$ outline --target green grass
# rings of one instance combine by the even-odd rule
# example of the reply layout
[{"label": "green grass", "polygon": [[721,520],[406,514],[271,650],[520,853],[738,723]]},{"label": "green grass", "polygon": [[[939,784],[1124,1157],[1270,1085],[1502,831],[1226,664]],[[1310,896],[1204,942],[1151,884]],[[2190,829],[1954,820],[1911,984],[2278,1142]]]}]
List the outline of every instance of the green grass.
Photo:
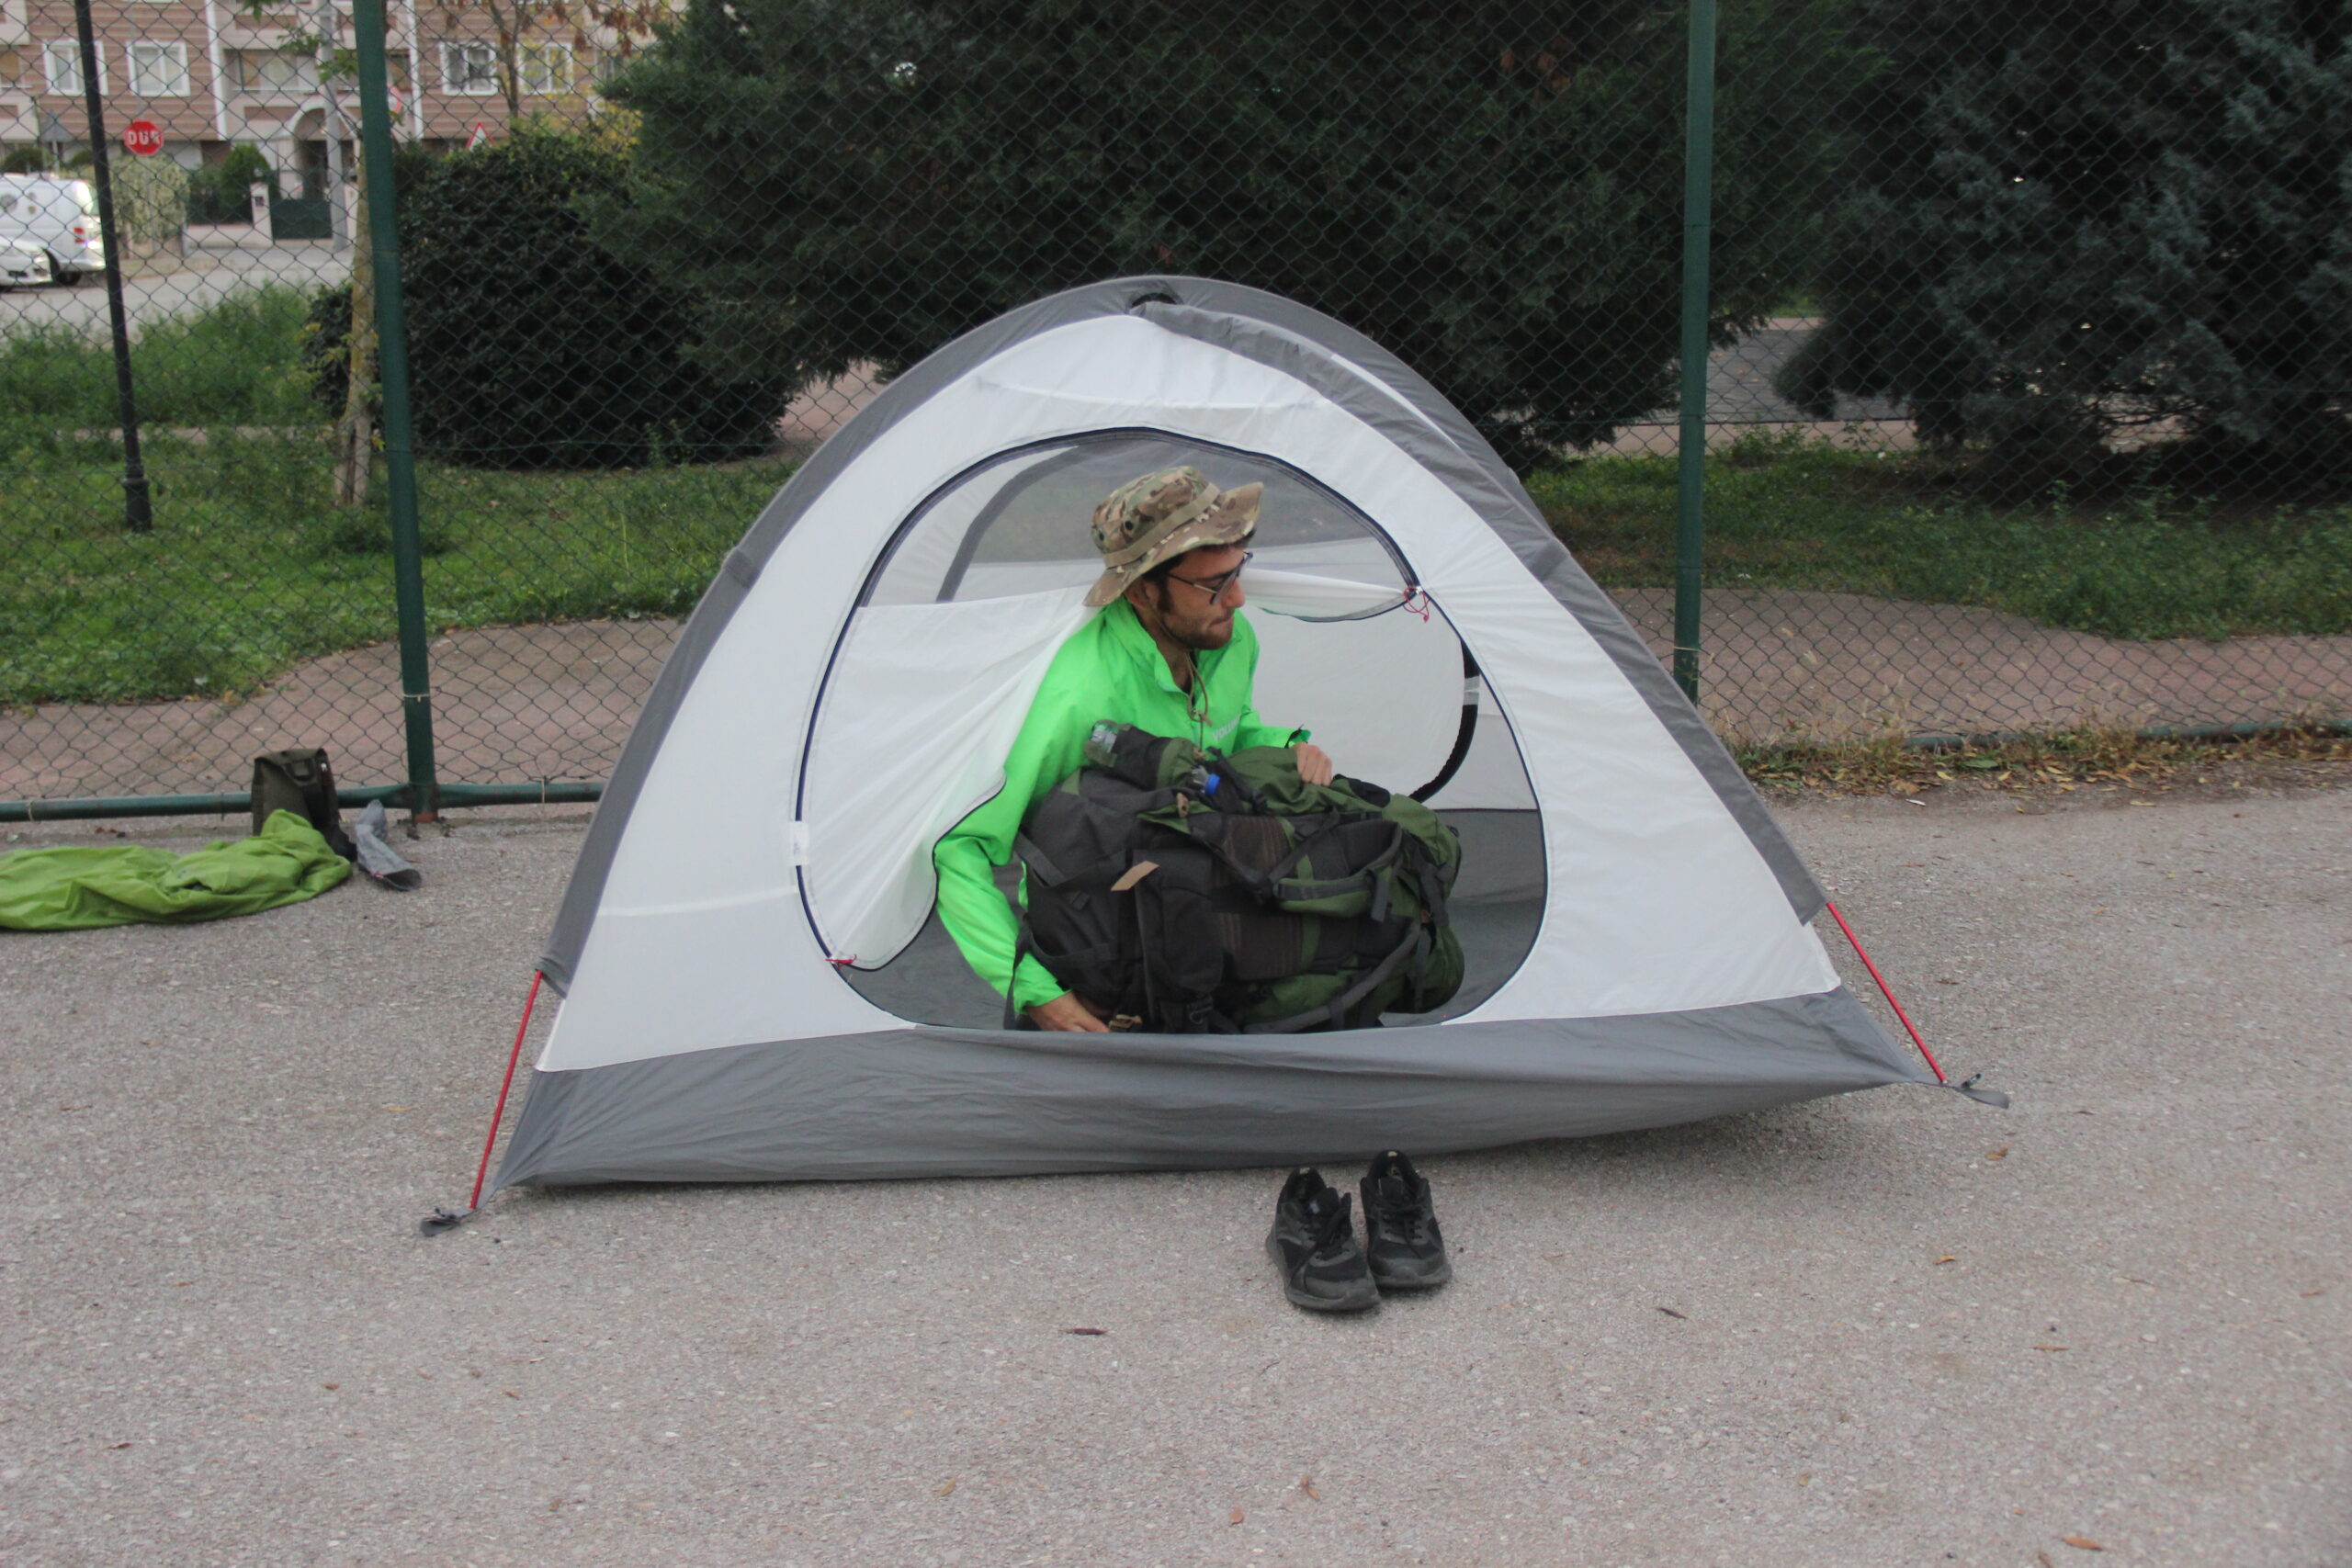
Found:
[{"label": "green grass", "polygon": [[[219,435],[202,444],[160,435],[152,446],[156,527],[143,536],[122,530],[119,459],[110,443],[49,436],[0,446],[0,545],[17,569],[0,581],[0,705],[246,694],[304,659],[396,636],[389,524],[381,502],[352,513],[330,505],[328,451],[322,436]],[[616,473],[511,475],[423,467],[419,486],[426,526],[425,597],[433,627],[683,615],[695,602],[721,558],[790,471],[784,461]]]},{"label": "green grass", "polygon": [[[132,344],[131,360],[141,423],[164,427],[285,427],[314,425],[321,416],[299,368],[299,350],[307,304],[300,290],[275,286],[231,296],[201,312],[144,325]],[[0,339],[0,428],[107,429],[119,424],[115,370],[106,335],[51,323],[16,323]]]},{"label": "green grass", "polygon": [[[1707,585],[1829,591],[1994,608],[2064,627],[2121,638],[2352,633],[2352,507],[2275,510],[2247,517],[2226,517],[2215,507],[2153,494],[2113,508],[2082,509],[2057,496],[2040,508],[1996,508],[1954,491],[1932,458],[1853,450],[1787,436],[1748,436],[1710,460],[1706,479]],[[1672,583],[1676,464],[1671,456],[1593,457],[1561,474],[1540,476],[1530,488],[1562,537],[1604,588],[1660,588]]]},{"label": "green grass", "polygon": [[[0,705],[246,694],[306,659],[396,635],[388,525],[382,503],[353,513],[332,507],[324,433],[296,367],[305,306],[299,292],[282,288],[233,297],[194,317],[146,326],[136,348],[157,526],[141,536],[122,530],[119,447],[96,434],[114,423],[112,367],[102,342],[54,329],[15,329],[0,340]],[[1808,589],[1996,607],[2050,624],[2120,637],[2352,632],[2352,508],[2285,510],[2236,518],[2155,495],[2117,507],[2000,508],[1965,498],[1933,458],[1853,451],[1787,437],[1747,437],[1709,461],[1709,584]],[[722,557],[790,470],[784,460],[614,473],[504,473],[423,466],[426,598],[434,627],[681,615],[692,606]],[[1671,457],[1600,457],[1532,486],[1557,529],[1605,587],[1663,587],[1671,583],[1675,467]]]}]

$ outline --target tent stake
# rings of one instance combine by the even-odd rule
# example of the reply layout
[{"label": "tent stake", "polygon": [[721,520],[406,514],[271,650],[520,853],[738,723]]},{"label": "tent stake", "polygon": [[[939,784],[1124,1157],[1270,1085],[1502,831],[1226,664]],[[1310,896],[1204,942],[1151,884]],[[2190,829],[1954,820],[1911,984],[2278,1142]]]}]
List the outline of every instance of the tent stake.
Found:
[{"label": "tent stake", "polygon": [[1925,1043],[1918,1032],[1833,901],[1825,900],[1825,906],[1850,944],[1906,1031],[1939,1084],[1948,1083],[1947,1077]]}]

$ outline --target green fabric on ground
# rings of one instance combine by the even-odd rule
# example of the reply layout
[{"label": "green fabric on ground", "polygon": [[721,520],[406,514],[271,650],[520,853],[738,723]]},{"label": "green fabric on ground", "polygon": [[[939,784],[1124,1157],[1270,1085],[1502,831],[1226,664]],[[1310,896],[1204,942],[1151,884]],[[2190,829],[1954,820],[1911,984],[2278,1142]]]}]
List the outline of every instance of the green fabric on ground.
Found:
[{"label": "green fabric on ground", "polygon": [[190,922],[253,913],[313,897],[347,879],[352,869],[306,820],[281,809],[272,814],[258,835],[239,840],[219,840],[185,856],[140,846],[61,846],[0,853],[0,929],[28,931],[86,930],[143,921]]}]

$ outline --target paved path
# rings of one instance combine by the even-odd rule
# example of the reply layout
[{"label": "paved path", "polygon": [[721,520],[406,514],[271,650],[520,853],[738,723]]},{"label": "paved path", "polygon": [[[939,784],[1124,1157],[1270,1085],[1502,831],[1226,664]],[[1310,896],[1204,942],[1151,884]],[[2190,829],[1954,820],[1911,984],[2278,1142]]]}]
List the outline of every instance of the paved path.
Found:
[{"label": "paved path", "polygon": [[[1996,612],[1817,592],[1718,591],[1707,594],[1703,705],[1720,731],[1748,739],[1830,739],[1877,734],[1892,723],[1919,733],[2059,728],[2090,720],[2124,726],[2225,724],[2255,719],[2342,716],[2352,709],[2352,637],[2129,643],[2054,629]],[[384,643],[310,661],[248,703],[194,701],[143,705],[57,705],[0,716],[0,799],[216,791],[241,787],[254,753],[287,746],[325,744],[348,784],[403,779],[396,649]],[[454,632],[433,643],[436,741],[445,782],[605,778],[676,631],[674,622],[578,622]],[[1667,591],[1632,591],[1622,601],[1662,659],[1671,650],[1672,605]]]},{"label": "paved path", "polygon": [[2305,1568],[2352,1561],[2352,1114],[2342,1089],[2352,793],[2021,815],[2007,798],[1805,805],[1789,821],[1951,1066],[1993,1068],[2014,1111],[1907,1089],[1644,1134],[1430,1161],[1460,1269],[1453,1286],[1358,1321],[1320,1322],[1285,1306],[1256,1249],[1280,1172],[591,1191],[509,1198],[469,1229],[426,1243],[409,1225],[464,1191],[520,989],[580,837],[575,820],[480,819],[410,847],[428,883],[407,897],[362,886],[242,922],[0,940],[0,1157],[7,1222],[0,1247],[0,1562],[40,1568],[149,1563],[529,1565],[1472,1564],[1717,1565],[2104,1563]]}]

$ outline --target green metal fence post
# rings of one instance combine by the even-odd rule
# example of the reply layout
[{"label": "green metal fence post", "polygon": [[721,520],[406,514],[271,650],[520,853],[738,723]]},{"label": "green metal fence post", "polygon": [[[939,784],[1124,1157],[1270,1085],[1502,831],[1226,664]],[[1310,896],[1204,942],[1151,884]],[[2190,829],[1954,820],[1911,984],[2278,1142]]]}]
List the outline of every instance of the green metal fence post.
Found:
[{"label": "green metal fence post", "polygon": [[1713,145],[1716,18],[1716,0],[1691,0],[1689,32],[1681,321],[1679,430],[1673,671],[1676,681],[1694,704],[1699,695],[1703,537],[1703,490],[1706,435]]},{"label": "green metal fence post", "polygon": [[378,329],[389,502],[393,538],[402,705],[409,779],[409,805],[413,819],[428,820],[437,816],[440,802],[434,750],[430,680],[399,246],[386,56],[384,0],[356,0],[354,14],[370,246]]}]

